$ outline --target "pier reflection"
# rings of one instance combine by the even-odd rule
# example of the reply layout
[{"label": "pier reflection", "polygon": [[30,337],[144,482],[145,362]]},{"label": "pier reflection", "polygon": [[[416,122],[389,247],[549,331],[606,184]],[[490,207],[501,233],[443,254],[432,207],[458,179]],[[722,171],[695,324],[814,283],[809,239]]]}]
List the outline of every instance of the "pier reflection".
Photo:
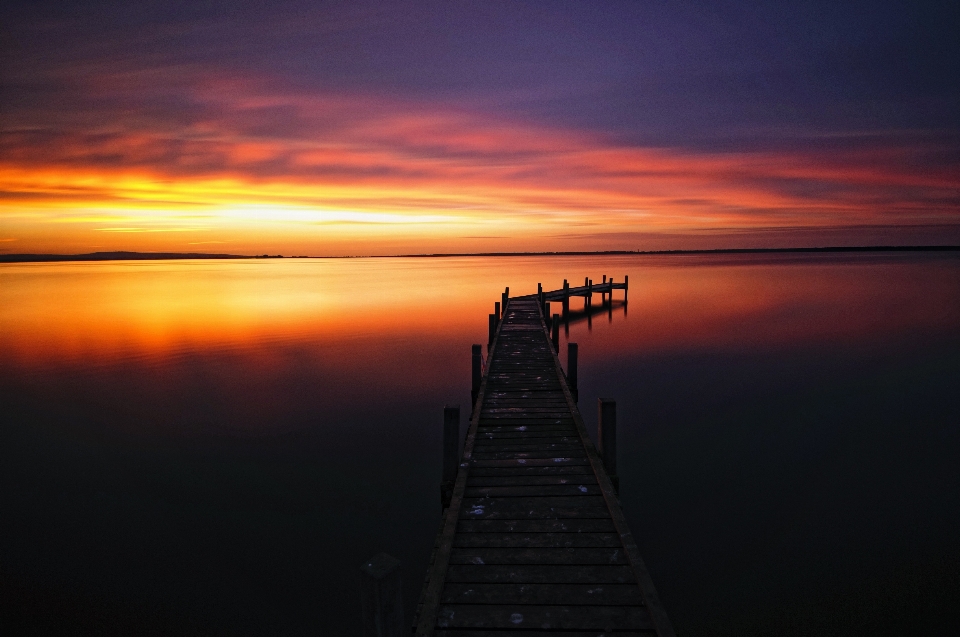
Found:
[{"label": "pier reflection", "polygon": [[592,330],[593,317],[605,315],[609,323],[613,323],[614,313],[627,317],[628,302],[623,300],[609,300],[598,304],[584,303],[580,309],[570,309],[568,304],[563,305],[564,309],[562,316],[565,336],[569,336],[571,326],[586,322],[588,330]]}]

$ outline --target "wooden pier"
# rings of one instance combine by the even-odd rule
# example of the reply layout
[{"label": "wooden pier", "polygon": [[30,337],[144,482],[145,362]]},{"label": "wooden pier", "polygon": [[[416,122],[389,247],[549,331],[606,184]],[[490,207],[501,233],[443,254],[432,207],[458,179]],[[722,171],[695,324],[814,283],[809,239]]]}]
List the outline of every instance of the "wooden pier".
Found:
[{"label": "wooden pier", "polygon": [[[522,297],[502,296],[502,315],[492,320],[489,354],[483,369],[477,362],[479,345],[474,348],[475,370],[481,369],[462,457],[445,470],[449,481],[441,497],[447,505],[415,620],[416,636],[464,637],[562,634],[567,637],[611,634],[673,637],[674,632],[658,598],[623,515],[615,486],[615,446],[612,403],[601,403],[601,418],[606,420],[606,458],[602,458],[588,436],[569,383],[556,353],[556,322],[543,314],[549,300],[567,301],[570,296],[612,295],[614,289],[627,289],[627,282],[593,284],[587,279],[586,285]],[[455,413],[448,410],[445,422],[451,423]]]}]

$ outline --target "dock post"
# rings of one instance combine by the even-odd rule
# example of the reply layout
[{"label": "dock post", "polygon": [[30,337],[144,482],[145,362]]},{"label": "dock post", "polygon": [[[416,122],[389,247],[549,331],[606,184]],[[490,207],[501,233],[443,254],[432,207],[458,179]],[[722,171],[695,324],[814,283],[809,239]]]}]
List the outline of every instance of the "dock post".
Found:
[{"label": "dock post", "polygon": [[499,302],[495,302],[495,315],[498,323],[500,319],[502,314],[501,311],[501,303]]},{"label": "dock post", "polygon": [[562,311],[565,317],[569,310],[569,284],[566,278],[563,282],[563,290]]},{"label": "dock post", "polygon": [[460,406],[444,406],[443,425],[443,469],[441,485],[441,499],[442,509],[446,509],[449,505],[451,500],[459,463],[459,455]]},{"label": "dock post", "polygon": [[502,312],[499,318],[505,318],[506,314],[507,306],[509,298],[509,287],[506,287],[504,292],[502,295]]},{"label": "dock post", "polygon": [[400,637],[410,631],[404,621],[399,560],[385,553],[380,553],[365,562],[360,569],[362,629],[362,637]]},{"label": "dock post", "polygon": [[627,301],[628,283],[628,275],[624,275],[624,303],[628,302]]},{"label": "dock post", "polygon": [[496,332],[497,326],[497,314],[489,314],[488,317],[488,345],[487,343],[488,351],[491,346]]},{"label": "dock post", "polygon": [[592,283],[592,279],[587,279],[586,283],[587,289],[588,287],[587,294],[587,304],[592,307],[592,297],[593,293],[592,289],[593,285]]},{"label": "dock post", "polygon": [[472,347],[472,390],[471,388],[472,403],[475,407],[482,378],[482,346],[475,343]]},{"label": "dock post", "polygon": [[552,336],[551,336],[554,349],[559,354],[559,338],[560,314],[554,314],[552,324]]},{"label": "dock post", "polygon": [[538,290],[537,295],[538,299],[542,304],[543,296],[542,283],[538,282]]},{"label": "dock post", "polygon": [[598,398],[598,430],[597,435],[604,466],[607,473],[615,489],[619,494],[619,481],[616,471],[617,460],[616,445],[616,402],[610,399]]},{"label": "dock post", "polygon": [[546,322],[547,317],[551,316],[550,315],[550,302],[548,301],[544,301],[543,305],[542,312],[545,322]]},{"label": "dock post", "polygon": [[567,378],[569,387],[575,401],[578,401],[577,377],[578,357],[578,344],[568,342],[567,367]]}]

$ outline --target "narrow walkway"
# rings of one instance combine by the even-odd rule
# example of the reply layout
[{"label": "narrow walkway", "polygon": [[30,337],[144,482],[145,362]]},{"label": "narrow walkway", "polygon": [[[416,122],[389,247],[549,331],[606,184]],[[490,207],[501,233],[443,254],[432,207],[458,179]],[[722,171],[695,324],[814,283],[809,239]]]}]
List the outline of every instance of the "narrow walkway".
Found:
[{"label": "narrow walkway", "polygon": [[464,637],[554,634],[569,637],[614,633],[618,635],[674,635],[624,519],[614,488],[586,431],[547,334],[536,297],[511,298],[491,349],[487,371],[478,396],[479,409],[472,416],[451,503],[447,508],[419,610],[415,634]]}]

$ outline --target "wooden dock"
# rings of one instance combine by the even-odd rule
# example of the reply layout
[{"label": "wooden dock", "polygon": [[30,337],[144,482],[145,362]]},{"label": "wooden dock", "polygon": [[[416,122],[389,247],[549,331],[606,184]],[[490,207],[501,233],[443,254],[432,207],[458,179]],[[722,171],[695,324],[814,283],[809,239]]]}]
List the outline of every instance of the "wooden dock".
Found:
[{"label": "wooden dock", "polygon": [[546,301],[626,289],[626,284],[604,283],[594,287],[588,280],[583,289],[566,286],[561,290],[503,300],[502,320],[498,317],[459,464],[418,609],[414,632],[417,636],[460,637],[535,635],[593,636],[609,634],[673,637],[674,633],[623,516],[613,481],[587,432],[558,357],[543,310]]}]

